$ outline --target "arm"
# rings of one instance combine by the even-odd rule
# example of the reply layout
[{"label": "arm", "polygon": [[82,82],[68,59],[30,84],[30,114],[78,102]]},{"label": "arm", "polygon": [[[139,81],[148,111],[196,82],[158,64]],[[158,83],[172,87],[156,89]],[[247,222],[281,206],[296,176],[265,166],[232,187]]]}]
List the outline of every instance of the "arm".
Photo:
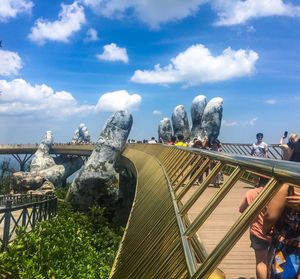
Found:
[{"label": "arm", "polygon": [[270,230],[276,223],[279,219],[283,212],[286,204],[286,198],[288,195],[288,189],[289,185],[287,184],[283,184],[277,193],[272,199],[268,205],[267,208],[264,218],[263,227],[263,233],[267,234]]},{"label": "arm", "polygon": [[283,160],[289,160],[293,153],[293,151],[288,145],[284,143],[284,138],[282,137],[280,141],[280,142],[279,146],[282,151],[282,154]]},{"label": "arm", "polygon": [[246,196],[245,196],[239,207],[239,212],[242,213],[244,212],[249,205],[247,201],[247,200]]},{"label": "arm", "polygon": [[284,142],[284,140],[286,138],[282,137],[281,137],[279,144],[282,145],[286,144]]}]

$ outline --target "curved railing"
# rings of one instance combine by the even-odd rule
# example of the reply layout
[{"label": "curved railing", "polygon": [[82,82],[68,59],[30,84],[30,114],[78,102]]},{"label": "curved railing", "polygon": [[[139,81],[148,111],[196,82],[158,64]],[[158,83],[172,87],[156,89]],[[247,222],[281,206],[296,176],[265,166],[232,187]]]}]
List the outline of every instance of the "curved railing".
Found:
[{"label": "curved railing", "polygon": [[[229,153],[233,154],[246,155],[251,155],[252,145],[252,144],[231,143],[222,143],[222,147],[223,151]],[[277,159],[282,159],[282,151],[279,144],[269,144],[268,147],[268,158]]]},{"label": "curved railing", "polygon": [[[53,154],[61,154],[78,155],[89,156],[94,148],[96,144],[73,144],[67,143],[63,144],[59,143],[55,143],[51,146],[50,153]],[[35,153],[39,145],[37,144],[0,144],[0,154],[31,154]],[[233,154],[246,155],[251,155],[251,150],[252,144],[232,143],[222,143],[222,148],[224,152]],[[268,144],[268,154],[269,158],[278,159],[282,159],[282,153],[279,144]]]},{"label": "curved railing", "polygon": [[[300,167],[298,163],[213,152],[204,150],[172,147],[158,145],[130,144],[122,154],[132,162],[137,179],[137,187],[134,201],[128,223],[111,273],[110,278],[222,278],[226,277],[218,268],[223,259],[232,249],[249,227],[254,218],[266,205],[278,190],[281,183],[288,182],[300,188]],[[219,242],[209,251],[199,236],[204,223],[208,220],[224,199],[234,191],[237,184],[245,172],[266,178],[264,189],[243,214],[239,215],[227,229]],[[233,168],[228,176],[225,175],[223,184],[212,197],[206,199],[206,204],[195,218],[191,219],[189,213],[191,209],[207,190],[216,180],[225,167]],[[187,195],[200,177],[202,177],[202,182],[190,196]]]},{"label": "curved railing", "polygon": [[5,250],[8,244],[15,238],[16,230],[19,227],[23,227],[27,232],[34,228],[37,222],[41,221],[46,220],[56,215],[57,207],[57,197],[53,194],[40,195],[24,194],[21,195],[6,195],[0,196],[0,227],[2,231],[2,235],[0,237],[0,243],[1,251]]}]

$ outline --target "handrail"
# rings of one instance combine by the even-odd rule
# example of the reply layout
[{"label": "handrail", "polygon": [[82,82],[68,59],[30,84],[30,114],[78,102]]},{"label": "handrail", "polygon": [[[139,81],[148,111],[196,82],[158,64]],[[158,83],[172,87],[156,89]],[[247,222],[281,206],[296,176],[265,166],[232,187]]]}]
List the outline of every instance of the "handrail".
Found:
[{"label": "handrail", "polygon": [[[230,154],[223,152],[215,152],[199,149],[181,148],[156,144],[129,144],[123,153],[136,166],[137,186],[136,195],[123,240],[111,274],[110,278],[213,278],[224,278],[218,267],[223,258],[229,253],[236,243],[249,227],[252,221],[276,193],[282,183],[287,182],[300,187],[300,163]],[[250,205],[244,213],[239,216],[223,238],[209,254],[197,233],[201,229],[202,225],[211,215],[225,197],[232,191],[245,172],[255,173],[268,179],[267,184],[254,203]],[[212,198],[207,202],[207,206],[201,211],[193,221],[189,220],[188,211],[203,194],[205,190],[217,177],[222,168],[229,166],[234,169]],[[183,204],[182,199],[193,185],[199,176],[203,176],[203,182],[197,188],[192,196]],[[174,223],[176,219],[177,226],[170,230]],[[205,175],[208,169],[210,165],[209,173]],[[165,239],[160,233],[165,233]]]},{"label": "handrail", "polygon": [[1,196],[0,220],[0,227],[2,227],[2,234],[0,238],[0,247],[1,251],[6,250],[8,244],[14,240],[17,227],[24,227],[26,231],[33,229],[36,225],[36,223],[45,220],[47,220],[55,216],[57,211],[57,197],[53,194],[39,195],[25,194],[23,195],[9,195]]},{"label": "handrail", "polygon": [[11,201],[12,205],[13,206],[17,206],[25,204],[29,204],[39,202],[45,200],[47,200],[54,197],[54,195],[53,193],[49,193],[45,195],[39,195],[31,193],[29,194],[14,194],[0,195],[0,214],[1,212],[1,207],[6,206],[6,202],[9,200]]},{"label": "handrail", "polygon": [[[76,155],[89,156],[92,152],[95,147],[95,144],[63,144],[53,143],[49,151],[50,154],[63,154]],[[39,146],[38,144],[1,144],[0,147],[0,154],[34,154],[37,150]]]},{"label": "handrail", "polygon": [[[221,145],[224,152],[229,153],[243,155],[251,155],[252,144],[234,143],[222,143]],[[282,153],[282,151],[279,144],[268,144],[268,158],[277,159],[281,159],[283,158]]]}]

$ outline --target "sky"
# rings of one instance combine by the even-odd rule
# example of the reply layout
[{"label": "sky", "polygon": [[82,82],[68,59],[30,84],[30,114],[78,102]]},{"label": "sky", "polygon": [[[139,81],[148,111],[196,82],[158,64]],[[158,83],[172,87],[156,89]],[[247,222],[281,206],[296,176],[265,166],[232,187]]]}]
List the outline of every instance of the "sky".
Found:
[{"label": "sky", "polygon": [[290,0],[98,0],[52,1],[32,0],[0,0],[0,144],[11,143],[39,143],[48,129],[53,132],[55,142],[67,142],[71,140],[74,131],[82,122],[88,127],[92,140],[96,141],[108,117],[118,110],[123,109],[129,110],[133,116],[133,125],[129,138],[140,140],[156,136],[159,122],[166,117],[170,118],[176,105],[184,105],[191,124],[190,109],[193,99],[198,95],[205,95],[208,101],[215,97],[223,98],[223,117],[219,138],[221,142],[254,143],[256,133],[263,132],[265,142],[277,144],[284,131],[300,133],[300,2]]}]

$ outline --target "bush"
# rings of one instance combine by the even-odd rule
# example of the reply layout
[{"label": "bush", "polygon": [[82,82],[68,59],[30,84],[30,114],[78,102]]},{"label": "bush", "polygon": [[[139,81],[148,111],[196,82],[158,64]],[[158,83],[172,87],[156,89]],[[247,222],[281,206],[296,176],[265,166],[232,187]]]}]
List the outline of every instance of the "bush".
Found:
[{"label": "bush", "polygon": [[111,228],[106,220],[103,216],[103,208],[95,207],[87,214],[72,211],[70,207],[64,204],[60,204],[58,216],[50,220],[39,223],[32,233],[18,232],[19,236],[8,249],[8,251],[0,255],[0,268],[5,277],[1,278],[35,278],[39,279],[46,278],[57,279],[70,278],[108,278],[111,268],[121,237],[121,229]]},{"label": "bush", "polygon": [[55,194],[58,199],[64,200],[66,196],[68,189],[68,187],[59,187],[55,188]]},{"label": "bush", "polygon": [[9,194],[10,192],[10,182],[11,178],[8,176],[1,178],[0,181],[0,195]]}]

